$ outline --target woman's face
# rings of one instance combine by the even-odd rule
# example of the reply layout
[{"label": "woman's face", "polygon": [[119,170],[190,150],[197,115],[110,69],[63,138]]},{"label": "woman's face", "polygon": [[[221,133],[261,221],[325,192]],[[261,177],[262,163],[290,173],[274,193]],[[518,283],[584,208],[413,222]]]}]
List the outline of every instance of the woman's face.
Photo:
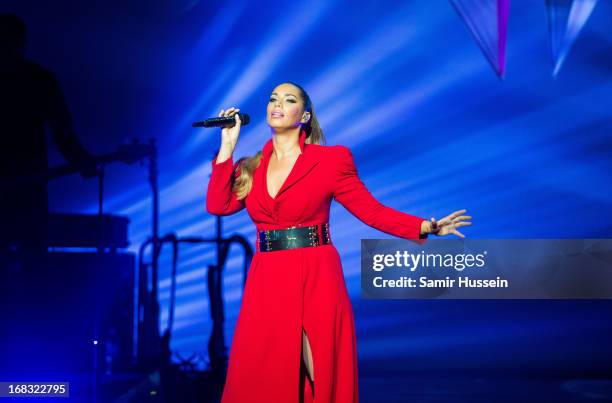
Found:
[{"label": "woman's face", "polygon": [[309,117],[309,113],[304,113],[304,103],[300,96],[300,92],[298,88],[290,84],[285,83],[278,86],[274,89],[269,99],[267,110],[267,122],[269,126],[275,129],[280,130],[296,127],[307,121]]}]

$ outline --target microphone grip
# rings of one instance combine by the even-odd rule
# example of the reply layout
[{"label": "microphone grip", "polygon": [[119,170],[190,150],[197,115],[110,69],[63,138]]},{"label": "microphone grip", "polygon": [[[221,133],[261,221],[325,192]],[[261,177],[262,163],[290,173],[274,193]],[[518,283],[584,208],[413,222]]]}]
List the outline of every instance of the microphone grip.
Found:
[{"label": "microphone grip", "polygon": [[[193,123],[191,127],[231,127],[235,126],[235,118],[232,114],[232,116],[210,118],[203,121],[198,121]],[[245,125],[250,122],[250,118],[248,114],[238,113],[241,121],[241,125]]]}]

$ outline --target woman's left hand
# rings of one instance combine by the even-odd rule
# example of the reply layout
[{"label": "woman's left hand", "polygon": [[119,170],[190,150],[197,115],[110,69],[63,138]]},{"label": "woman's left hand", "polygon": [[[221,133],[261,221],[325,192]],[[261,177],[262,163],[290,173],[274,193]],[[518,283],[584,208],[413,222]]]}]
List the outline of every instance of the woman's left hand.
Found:
[{"label": "woman's left hand", "polygon": [[[433,233],[439,236],[447,235],[452,233],[462,238],[466,236],[455,229],[461,226],[472,225],[471,221],[465,221],[472,218],[471,216],[461,215],[467,211],[466,209],[462,209],[454,212],[441,219],[437,221],[438,227],[438,231]],[[431,219],[432,224],[435,226],[436,221],[433,216]]]}]

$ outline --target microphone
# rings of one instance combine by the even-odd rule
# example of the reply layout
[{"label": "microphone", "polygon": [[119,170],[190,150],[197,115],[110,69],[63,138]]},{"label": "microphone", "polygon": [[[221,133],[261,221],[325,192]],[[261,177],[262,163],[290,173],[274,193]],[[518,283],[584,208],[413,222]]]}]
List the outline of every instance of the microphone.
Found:
[{"label": "microphone", "polygon": [[[198,121],[193,123],[191,127],[231,127],[235,126],[236,121],[234,115],[231,116],[210,118],[203,121]],[[241,126],[249,124],[250,118],[248,114],[238,113],[239,117],[241,121]]]}]

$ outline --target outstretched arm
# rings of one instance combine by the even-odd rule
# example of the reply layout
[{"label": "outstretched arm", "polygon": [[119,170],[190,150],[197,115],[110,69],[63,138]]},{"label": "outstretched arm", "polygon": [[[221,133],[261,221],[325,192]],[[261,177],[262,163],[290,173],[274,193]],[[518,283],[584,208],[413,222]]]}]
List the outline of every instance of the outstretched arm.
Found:
[{"label": "outstretched arm", "polygon": [[206,210],[211,214],[224,216],[233,214],[241,210],[245,207],[244,199],[238,200],[235,194],[232,190],[232,183],[233,185],[232,175],[239,176],[238,162],[234,165],[232,155],[224,161],[217,163],[218,155],[212,162],[212,171],[208,186],[206,197]]},{"label": "outstretched arm", "polygon": [[427,234],[422,234],[422,229],[428,228],[428,223],[426,219],[398,211],[382,204],[374,198],[359,177],[357,171],[352,154],[349,148],[338,145],[338,157],[334,198],[356,217],[366,224],[383,232],[422,244],[426,241]]}]

